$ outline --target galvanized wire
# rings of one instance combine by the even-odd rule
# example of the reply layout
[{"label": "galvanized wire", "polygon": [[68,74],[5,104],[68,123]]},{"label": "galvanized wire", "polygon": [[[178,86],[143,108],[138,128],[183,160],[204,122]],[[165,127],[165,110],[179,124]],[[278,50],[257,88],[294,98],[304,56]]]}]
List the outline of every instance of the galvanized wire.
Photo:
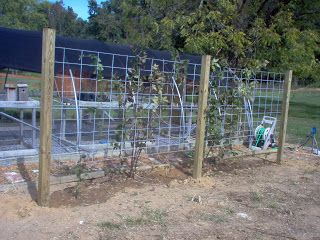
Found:
[{"label": "galvanized wire", "polygon": [[[83,153],[90,157],[93,162],[107,159],[115,160],[121,153],[123,157],[129,157],[137,144],[145,143],[141,148],[144,154],[155,154],[170,153],[194,150],[196,135],[196,122],[198,105],[201,65],[196,63],[168,60],[146,57],[145,62],[139,69],[137,81],[139,86],[143,86],[143,91],[138,89],[134,94],[137,105],[141,108],[139,116],[135,117],[131,108],[124,105],[118,101],[130,101],[130,76],[138,56],[133,56],[77,49],[57,47],[56,51],[52,130],[54,140],[52,153],[56,159],[70,159]],[[268,72],[253,72],[248,75],[248,70],[240,69],[224,69],[210,73],[210,93],[208,111],[214,111],[216,117],[215,121],[208,121],[206,136],[207,144],[215,147],[233,144],[242,144],[253,137],[253,129],[258,126],[264,116],[271,116],[280,119],[281,102],[284,78],[283,74]],[[159,95],[149,87],[155,64],[164,77],[162,92],[169,102],[161,103],[157,111],[153,111],[154,106],[153,99]],[[124,121],[128,121],[135,118],[145,123],[141,125],[126,125]],[[248,94],[239,94],[239,88],[250,90]],[[212,123],[218,130],[218,134],[212,134]],[[212,101],[218,102],[216,109],[212,108]],[[129,138],[127,132],[133,130],[134,134]]]}]

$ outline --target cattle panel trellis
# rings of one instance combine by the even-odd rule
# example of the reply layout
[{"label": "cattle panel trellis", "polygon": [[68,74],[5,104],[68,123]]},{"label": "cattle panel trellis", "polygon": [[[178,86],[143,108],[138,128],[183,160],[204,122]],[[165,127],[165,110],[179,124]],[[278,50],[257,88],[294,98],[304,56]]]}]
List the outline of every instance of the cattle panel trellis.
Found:
[{"label": "cattle panel trellis", "polygon": [[[144,143],[142,149],[148,154],[173,152],[177,151],[192,150],[195,145],[196,122],[198,106],[201,64],[151,58],[141,55],[133,56],[58,47],[56,51],[56,59],[55,86],[53,106],[53,125],[55,138],[59,140],[65,152],[84,152],[97,159],[101,156],[105,158],[117,156],[123,152],[130,156],[134,146]],[[254,130],[261,122],[264,116],[272,117],[279,120],[284,78],[283,74],[271,72],[250,72],[239,69],[224,69],[210,73],[208,107],[209,115],[206,134],[207,145],[212,147],[236,144],[254,140]],[[159,80],[161,92],[154,89],[155,81]],[[139,124],[130,122],[133,118],[145,124]],[[139,111],[137,117],[134,111],[135,106]],[[163,99],[157,104],[159,96]]]},{"label": "cattle panel trellis", "polygon": [[[55,95],[53,103],[54,111],[53,119],[55,135],[66,147],[66,151],[80,151],[98,155],[102,152],[104,157],[118,156],[121,151],[130,152],[135,144],[145,143],[142,148],[148,153],[157,153],[170,152],[191,147],[194,143],[195,121],[197,105],[200,70],[201,64],[189,63],[137,56],[123,55],[65,48],[56,48],[56,55]],[[134,117],[145,124],[137,124],[129,121]],[[131,136],[133,131],[139,136],[135,142]]]},{"label": "cattle panel trellis", "polygon": [[[53,87],[46,89],[53,92],[52,107],[52,118],[46,116],[52,124],[52,151],[47,151],[42,140],[42,162],[49,160],[52,153],[51,172],[59,174],[73,173],[75,167],[83,157],[92,170],[102,169],[106,167],[125,166],[127,161],[139,150],[138,157],[196,150],[194,177],[201,176],[202,153],[210,157],[215,156],[227,146],[241,146],[249,152],[267,148],[272,145],[277,138],[281,113],[287,114],[289,83],[284,90],[285,75],[280,73],[228,68],[222,69],[210,69],[210,57],[204,55],[202,64],[194,61],[159,59],[155,56],[149,56],[142,51],[131,55],[86,50],[60,46],[55,48],[54,75]],[[20,139],[22,125],[27,125],[32,132],[24,131],[28,136],[39,136],[38,122],[33,119],[32,123],[20,120],[1,111],[4,121],[14,121],[20,128],[14,128]],[[40,142],[33,139],[32,149],[37,151]],[[146,157],[154,163],[159,164],[159,159]],[[270,128],[265,127],[264,123],[272,124]],[[0,144],[1,150],[6,148],[5,144]],[[291,76],[287,75],[286,81],[290,82]],[[6,138],[5,133],[1,132],[0,137]],[[208,90],[208,98],[202,92]],[[281,110],[281,102],[286,102]],[[203,123],[197,125],[199,118]],[[44,166],[50,167],[48,162]],[[281,128],[286,128],[284,123]]]},{"label": "cattle panel trellis", "polygon": [[209,103],[215,106],[210,108],[212,114],[208,118],[208,125],[209,129],[213,127],[215,131],[208,131],[207,139],[209,145],[217,146],[230,145],[235,144],[240,141],[241,143],[246,142],[250,145],[255,145],[252,140],[256,137],[254,131],[261,122],[265,116],[274,119],[278,121],[281,114],[281,104],[283,92],[284,74],[279,73],[258,71],[254,72],[249,72],[245,69],[228,69],[211,74],[210,85]]}]

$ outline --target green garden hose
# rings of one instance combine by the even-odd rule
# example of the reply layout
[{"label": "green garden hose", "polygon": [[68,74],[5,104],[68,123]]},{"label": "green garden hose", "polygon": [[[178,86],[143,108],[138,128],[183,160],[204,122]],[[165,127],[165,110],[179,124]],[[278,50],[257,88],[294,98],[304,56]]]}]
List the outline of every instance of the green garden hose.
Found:
[{"label": "green garden hose", "polygon": [[255,144],[256,148],[259,142],[260,142],[263,137],[264,134],[266,130],[267,129],[262,126],[258,126],[256,130],[256,134],[255,138],[256,136],[256,142]]}]

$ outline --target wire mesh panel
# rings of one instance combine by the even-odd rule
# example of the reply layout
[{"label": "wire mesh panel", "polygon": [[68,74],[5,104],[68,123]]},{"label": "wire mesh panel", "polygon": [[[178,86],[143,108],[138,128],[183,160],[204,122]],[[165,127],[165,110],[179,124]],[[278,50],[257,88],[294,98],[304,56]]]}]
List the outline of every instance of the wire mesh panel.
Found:
[{"label": "wire mesh panel", "polygon": [[250,147],[259,147],[263,142],[259,140],[259,136],[262,140],[265,136],[260,136],[259,130],[266,135],[270,132],[270,136],[274,141],[276,137],[276,124],[280,119],[282,94],[283,94],[284,74],[269,72],[254,72],[243,69],[227,69],[225,70],[216,72],[211,75],[210,84],[210,92],[208,118],[207,144],[211,147],[214,146],[223,146],[235,144],[246,144]]},{"label": "wire mesh panel", "polygon": [[39,131],[37,117],[37,110],[39,103],[38,101],[27,101],[23,102],[13,101],[4,101],[0,103],[0,165],[6,165],[7,162],[3,160],[9,160],[8,165],[11,161],[15,163],[17,158],[34,155],[38,154],[39,140]]},{"label": "wire mesh panel", "polygon": [[131,155],[138,147],[141,152],[151,154],[179,151],[185,149],[191,149],[194,145],[199,82],[201,65],[184,61],[172,61],[147,57],[143,52],[133,56],[64,48],[56,48],[55,81],[53,124],[53,136],[61,145],[59,154],[77,152],[89,153],[95,159],[101,158],[105,159],[117,156],[126,157]]},{"label": "wire mesh panel", "polygon": [[[107,161],[110,165],[119,164],[136,157],[152,159],[149,155],[189,151],[193,151],[195,144],[196,124],[198,105],[201,65],[191,61],[171,61],[148,56],[143,52],[139,52],[135,56],[68,48],[57,47],[55,57],[55,72],[52,128],[52,172],[60,174],[75,173],[79,165],[74,162],[86,158],[86,165],[91,164],[91,169],[102,169]],[[266,72],[253,72],[237,69],[227,69],[210,73],[210,92],[208,101],[206,139],[209,148],[233,145],[242,145],[250,149],[262,146],[264,142],[273,142],[265,136],[276,139],[276,125],[268,129],[264,123],[276,122],[279,120],[284,78],[282,74]],[[15,122],[12,134],[8,130],[0,132],[1,139],[8,140],[4,134],[18,135],[17,147],[32,146],[34,159],[37,162],[38,137],[40,129],[35,114],[19,123],[19,117],[11,118],[1,111],[2,120]],[[24,142],[31,142],[20,146],[21,126],[24,126]],[[27,111],[35,113],[39,107],[39,101],[35,101],[38,105]],[[0,153],[3,152],[2,147],[5,141],[0,144]]]}]

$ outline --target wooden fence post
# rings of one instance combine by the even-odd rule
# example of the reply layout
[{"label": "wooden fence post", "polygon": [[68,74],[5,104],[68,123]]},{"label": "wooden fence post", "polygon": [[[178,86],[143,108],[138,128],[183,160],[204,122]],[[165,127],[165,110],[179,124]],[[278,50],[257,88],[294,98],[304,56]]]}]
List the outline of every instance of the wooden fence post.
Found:
[{"label": "wooden fence post", "polygon": [[281,163],[283,154],[285,141],[286,137],[286,133],[288,117],[289,105],[291,88],[292,76],[292,70],[290,70],[286,72],[285,77],[284,88],[283,92],[282,107],[281,115],[280,128],[279,141],[277,155],[277,163],[279,164]]},{"label": "wooden fence post", "polygon": [[206,112],[208,97],[209,80],[211,60],[211,56],[209,55],[202,56],[201,68],[200,85],[198,101],[197,127],[196,130],[196,137],[195,154],[193,170],[193,178],[200,178],[202,174],[202,164],[204,155],[205,141],[205,136],[206,116]]},{"label": "wooden fence post", "polygon": [[52,141],[52,101],[53,97],[54,75],[55,47],[55,30],[53,29],[46,28],[43,30],[42,47],[42,67],[41,71],[42,75],[41,82],[41,101],[40,124],[40,139],[39,168],[38,191],[38,204],[41,206],[49,206],[50,186],[49,178],[50,178],[51,145]]}]

